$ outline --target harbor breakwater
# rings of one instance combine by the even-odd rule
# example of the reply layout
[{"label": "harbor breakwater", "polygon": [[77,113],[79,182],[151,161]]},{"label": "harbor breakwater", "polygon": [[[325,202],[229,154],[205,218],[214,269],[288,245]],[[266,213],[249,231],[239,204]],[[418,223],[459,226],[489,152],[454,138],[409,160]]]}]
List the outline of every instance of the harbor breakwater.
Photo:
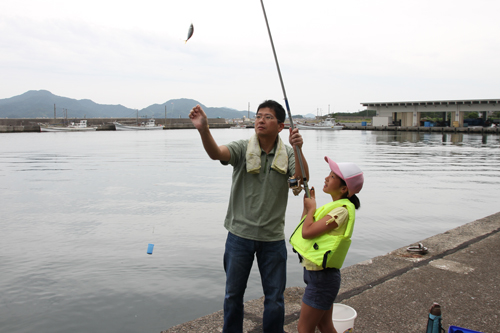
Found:
[{"label": "harbor breakwater", "polygon": [[418,126],[414,127],[390,126],[361,126],[358,124],[347,124],[344,130],[358,130],[381,131],[406,132],[423,132],[446,133],[475,133],[496,134],[500,134],[500,127],[481,127],[477,126],[471,127],[430,127]]},{"label": "harbor breakwater", "polygon": [[[0,119],[0,133],[17,132],[40,132],[40,124],[53,125],[63,125],[73,122],[77,123],[81,119]],[[125,124],[137,124],[137,118],[86,118],[89,127],[97,127],[97,131],[114,131],[115,129],[113,122],[117,122]],[[176,118],[168,119],[156,119],[156,124],[165,125],[165,129],[194,129],[194,127],[189,119]],[[221,118],[213,118],[209,119],[210,128],[230,128],[233,124],[226,123],[226,120]],[[139,119],[139,123],[146,121],[145,119]]]},{"label": "harbor breakwater", "polygon": [[[413,127],[391,126],[363,126],[359,123],[345,123],[343,130],[378,131],[407,132],[423,132],[446,133],[469,133],[500,134],[500,127],[431,127],[417,126]],[[40,132],[40,123],[51,125],[59,125],[63,123],[64,119],[0,119],[0,133],[19,132]],[[97,131],[111,131],[115,130],[114,121],[128,124],[136,122],[136,118],[119,118],[115,119],[105,118],[91,118],[87,120],[89,126],[97,127]],[[165,130],[178,129],[194,129],[194,127],[189,119],[176,118],[172,119],[156,119],[157,124],[165,125]],[[219,118],[209,118],[209,124],[211,128],[230,128],[234,124],[227,123],[225,119]],[[79,120],[66,120],[66,123],[80,121]],[[284,127],[289,128],[288,123]]]}]

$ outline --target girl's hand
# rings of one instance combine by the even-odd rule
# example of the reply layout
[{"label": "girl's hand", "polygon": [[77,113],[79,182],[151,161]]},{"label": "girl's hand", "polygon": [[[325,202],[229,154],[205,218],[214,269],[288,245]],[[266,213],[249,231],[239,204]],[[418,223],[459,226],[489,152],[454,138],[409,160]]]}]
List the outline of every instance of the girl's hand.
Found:
[{"label": "girl's hand", "polygon": [[315,191],[314,187],[311,187],[310,192],[310,197],[314,199],[315,199]]},{"label": "girl's hand", "polygon": [[316,209],[315,191],[314,188],[313,186],[310,190],[310,198],[307,198],[307,196],[305,193],[304,197],[304,209],[307,215],[309,212],[314,213]]}]

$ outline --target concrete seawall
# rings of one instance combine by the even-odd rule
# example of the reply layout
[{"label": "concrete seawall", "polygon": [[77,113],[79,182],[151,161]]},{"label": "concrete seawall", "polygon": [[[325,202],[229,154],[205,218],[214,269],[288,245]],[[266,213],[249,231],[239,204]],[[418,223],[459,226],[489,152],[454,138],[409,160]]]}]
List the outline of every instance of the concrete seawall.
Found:
[{"label": "concrete seawall", "polygon": [[[442,306],[443,327],[447,333],[450,325],[487,333],[500,332],[500,265],[498,261],[500,254],[500,213],[497,213],[420,241],[428,250],[428,254],[419,254],[407,251],[408,245],[382,256],[342,269],[342,286],[336,301],[353,307],[357,312],[354,328],[356,332],[376,333],[425,332],[430,307],[434,301]],[[223,310],[168,329],[161,333],[200,332],[221,332],[223,323]],[[285,331],[289,333],[297,332],[297,322],[300,314],[301,298],[304,291],[304,287],[295,287],[286,289],[285,296],[286,313],[285,318]],[[244,332],[252,333],[262,332],[263,297],[245,303]]]},{"label": "concrete seawall", "polygon": [[[467,133],[500,134],[500,127],[493,128],[489,127],[425,127],[421,126],[415,127],[387,126],[363,126],[359,123],[345,123],[345,128],[342,130],[381,131],[406,132],[424,132],[447,133]],[[0,119],[0,133],[29,132],[40,132],[40,127],[39,123],[43,123],[51,125],[63,123],[64,119]],[[136,118],[87,118],[88,126],[96,126],[98,130],[115,130],[114,121],[125,123],[136,123]],[[185,118],[176,118],[168,119],[156,119],[156,123],[164,125],[166,130],[173,129],[194,129],[194,127],[189,119]],[[219,128],[229,128],[234,124],[228,124],[225,119],[219,118],[209,118],[209,124],[212,129]],[[68,120],[65,121],[72,121],[77,122],[81,119]],[[284,125],[288,129],[288,123]],[[144,121],[143,118],[138,121]]]},{"label": "concrete seawall", "polygon": [[[61,119],[0,119],[0,133],[31,132],[40,132],[40,123],[51,125],[60,125],[65,122],[79,122],[80,119],[67,120]],[[135,118],[116,118],[112,119],[108,118],[88,118],[87,121],[89,127],[97,127],[97,131],[114,131],[116,126],[112,123],[116,121],[125,124],[131,124],[137,122]],[[156,123],[159,124],[165,125],[165,130],[176,129],[194,129],[194,127],[189,119],[184,119],[180,118],[170,119],[157,119]],[[225,119],[217,118],[209,118],[209,124],[211,128],[229,128],[233,124],[228,124]],[[145,119],[139,119],[140,123]]]},{"label": "concrete seawall", "polygon": [[500,134],[500,127],[425,127],[421,126],[415,127],[388,126],[361,126],[358,124],[348,124],[343,130],[357,130],[380,131],[407,132],[422,132],[445,133],[475,133],[496,134]]}]

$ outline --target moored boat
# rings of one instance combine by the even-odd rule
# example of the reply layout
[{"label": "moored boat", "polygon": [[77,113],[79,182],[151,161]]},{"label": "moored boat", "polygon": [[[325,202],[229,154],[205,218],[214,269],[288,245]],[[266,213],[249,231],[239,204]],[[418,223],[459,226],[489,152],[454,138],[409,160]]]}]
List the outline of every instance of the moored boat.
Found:
[{"label": "moored boat", "polygon": [[246,127],[246,125],[242,124],[237,124],[235,125],[230,127],[230,129],[245,129]]},{"label": "moored boat", "polygon": [[63,131],[67,132],[78,131],[96,131],[97,127],[88,127],[87,124],[87,120],[80,120],[80,122],[78,123],[71,122],[68,126],[50,126],[40,125],[40,131],[43,132],[59,132]]},{"label": "moored boat", "polygon": [[305,129],[307,130],[311,129],[318,130],[339,130],[343,129],[344,126],[336,123],[334,118],[327,118],[319,123],[301,124],[297,123],[296,127],[303,130]]},{"label": "moored boat", "polygon": [[143,130],[162,130],[164,129],[164,125],[156,125],[154,119],[149,119],[148,121],[144,123],[144,122],[138,125],[129,125],[123,124],[116,122],[112,123],[115,125],[115,129],[121,131]]}]

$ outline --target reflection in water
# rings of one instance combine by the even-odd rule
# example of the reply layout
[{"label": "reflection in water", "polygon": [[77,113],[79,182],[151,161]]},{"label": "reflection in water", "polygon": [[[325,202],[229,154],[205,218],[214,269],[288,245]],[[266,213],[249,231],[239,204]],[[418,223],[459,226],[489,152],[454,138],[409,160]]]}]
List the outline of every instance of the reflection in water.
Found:
[{"label": "reflection in water", "polygon": [[450,133],[422,132],[392,131],[386,132],[376,132],[376,143],[387,143],[391,144],[402,143],[416,144],[420,143],[433,144],[441,144],[468,145],[476,146],[477,145],[485,145],[493,147],[498,146],[500,142],[499,135],[493,134],[478,134]]},{"label": "reflection in water", "polygon": [[[157,332],[177,324],[220,310],[224,291],[224,274],[221,263],[226,232],[223,225],[231,183],[231,169],[209,159],[204,152],[198,135],[193,129],[144,133],[125,132],[0,134],[0,231],[0,289],[4,292],[0,300],[1,331],[20,333],[32,326],[43,332]],[[324,159],[325,154],[337,161],[350,161],[358,164],[365,173],[365,185],[360,194],[361,208],[358,212],[352,246],[344,265],[350,265],[416,242],[497,211],[500,192],[500,136],[478,134],[359,131],[303,131],[304,143],[303,151],[310,168],[310,186],[316,186],[318,206],[330,200],[320,190],[329,171]],[[285,235],[290,236],[299,221],[303,199],[290,193],[286,218]],[[303,286],[302,269],[289,245],[289,256],[287,286]],[[214,130],[213,135],[219,144],[250,137],[254,130]],[[255,268],[248,281],[247,300],[263,295]],[[155,244],[153,256],[145,254],[149,243]],[[282,131],[281,138],[288,143],[287,131]]]},{"label": "reflection in water", "polygon": [[461,133],[454,133],[450,134],[446,133],[448,134],[443,134],[443,142],[450,142],[456,144],[461,143],[463,140],[463,134]]}]

